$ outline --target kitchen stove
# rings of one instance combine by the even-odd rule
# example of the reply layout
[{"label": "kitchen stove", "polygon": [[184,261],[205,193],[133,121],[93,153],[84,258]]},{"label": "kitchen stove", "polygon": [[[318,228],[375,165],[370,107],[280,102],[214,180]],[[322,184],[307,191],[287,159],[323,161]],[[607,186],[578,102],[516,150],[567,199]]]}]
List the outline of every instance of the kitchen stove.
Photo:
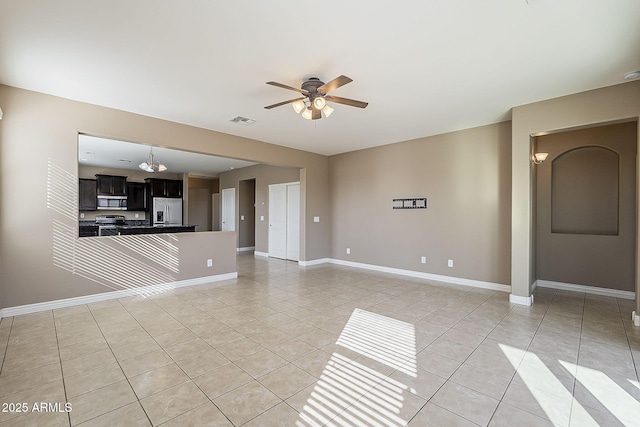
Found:
[{"label": "kitchen stove", "polygon": [[98,236],[111,236],[116,235],[116,226],[121,225],[125,225],[125,219],[124,215],[96,215],[96,223],[98,226]]}]

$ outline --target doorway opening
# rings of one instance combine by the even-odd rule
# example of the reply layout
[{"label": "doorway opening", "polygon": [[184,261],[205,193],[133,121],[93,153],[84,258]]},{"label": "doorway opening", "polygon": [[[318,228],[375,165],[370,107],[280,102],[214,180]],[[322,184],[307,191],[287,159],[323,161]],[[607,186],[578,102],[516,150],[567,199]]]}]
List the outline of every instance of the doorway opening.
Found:
[{"label": "doorway opening", "polygon": [[238,251],[251,251],[255,250],[256,216],[256,179],[239,180],[239,187],[238,204],[239,210],[238,215],[239,219],[238,230]]}]

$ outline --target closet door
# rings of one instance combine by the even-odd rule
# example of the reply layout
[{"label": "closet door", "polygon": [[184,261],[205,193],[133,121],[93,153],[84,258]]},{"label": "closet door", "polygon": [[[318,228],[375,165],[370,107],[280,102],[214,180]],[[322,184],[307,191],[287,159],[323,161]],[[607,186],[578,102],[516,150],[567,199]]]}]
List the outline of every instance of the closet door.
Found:
[{"label": "closet door", "polygon": [[268,252],[270,257],[286,259],[287,253],[287,186],[282,184],[269,186],[269,233]]},{"label": "closet door", "polygon": [[289,183],[285,184],[275,184],[269,186],[269,241],[268,246],[269,256],[272,257],[296,261],[299,261],[300,233],[300,187],[299,183]]}]

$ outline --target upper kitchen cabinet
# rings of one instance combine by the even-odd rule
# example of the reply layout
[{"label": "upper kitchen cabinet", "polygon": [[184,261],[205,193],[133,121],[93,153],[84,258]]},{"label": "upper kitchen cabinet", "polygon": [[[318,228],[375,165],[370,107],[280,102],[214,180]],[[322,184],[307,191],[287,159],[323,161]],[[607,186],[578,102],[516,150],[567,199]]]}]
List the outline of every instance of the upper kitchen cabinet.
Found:
[{"label": "upper kitchen cabinet", "polygon": [[183,183],[181,180],[166,180],[167,197],[174,198],[180,198],[182,197],[182,193]]},{"label": "upper kitchen cabinet", "polygon": [[151,178],[144,179],[149,185],[150,197],[158,197],[181,198],[183,194],[183,182],[180,180],[174,180]]},{"label": "upper kitchen cabinet", "polygon": [[147,211],[147,184],[143,183],[133,182],[127,182],[127,211]]},{"label": "upper kitchen cabinet", "polygon": [[84,211],[93,211],[97,210],[97,184],[96,180],[88,179],[79,179],[79,210]]},{"label": "upper kitchen cabinet", "polygon": [[97,182],[97,195],[118,196],[127,196],[127,184],[125,176],[102,175],[96,174]]}]

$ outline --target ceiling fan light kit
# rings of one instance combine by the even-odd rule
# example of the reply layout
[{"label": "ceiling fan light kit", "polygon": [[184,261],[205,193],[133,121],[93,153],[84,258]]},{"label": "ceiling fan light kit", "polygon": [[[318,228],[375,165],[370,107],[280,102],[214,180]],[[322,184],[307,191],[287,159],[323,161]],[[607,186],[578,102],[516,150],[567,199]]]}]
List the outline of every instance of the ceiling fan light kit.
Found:
[{"label": "ceiling fan light kit", "polygon": [[334,109],[329,106],[326,102],[332,102],[360,108],[366,108],[368,103],[360,101],[328,95],[328,93],[348,83],[352,82],[352,79],[342,75],[325,84],[316,77],[311,77],[301,85],[300,89],[275,82],[267,82],[267,84],[298,92],[305,96],[281,102],[264,107],[265,109],[269,109],[284,105],[291,103],[293,108],[296,113],[302,112],[302,118],[309,120],[314,120],[322,118],[323,112],[325,117],[329,117],[333,113]]},{"label": "ceiling fan light kit", "polygon": [[322,111],[325,115],[325,117],[328,117],[333,113],[334,109],[328,105],[324,105],[326,106],[322,109]]},{"label": "ceiling fan light kit", "polygon": [[292,106],[295,112],[298,114],[304,109],[306,108],[306,105],[304,101],[300,100],[297,101],[292,103]]},{"label": "ceiling fan light kit", "polygon": [[319,96],[314,99],[313,104],[316,109],[321,110],[326,106],[326,102],[324,98],[320,96]]},{"label": "ceiling fan light kit", "polygon": [[311,120],[312,118],[313,113],[311,107],[307,107],[303,113],[302,112],[302,117],[307,120]]}]

